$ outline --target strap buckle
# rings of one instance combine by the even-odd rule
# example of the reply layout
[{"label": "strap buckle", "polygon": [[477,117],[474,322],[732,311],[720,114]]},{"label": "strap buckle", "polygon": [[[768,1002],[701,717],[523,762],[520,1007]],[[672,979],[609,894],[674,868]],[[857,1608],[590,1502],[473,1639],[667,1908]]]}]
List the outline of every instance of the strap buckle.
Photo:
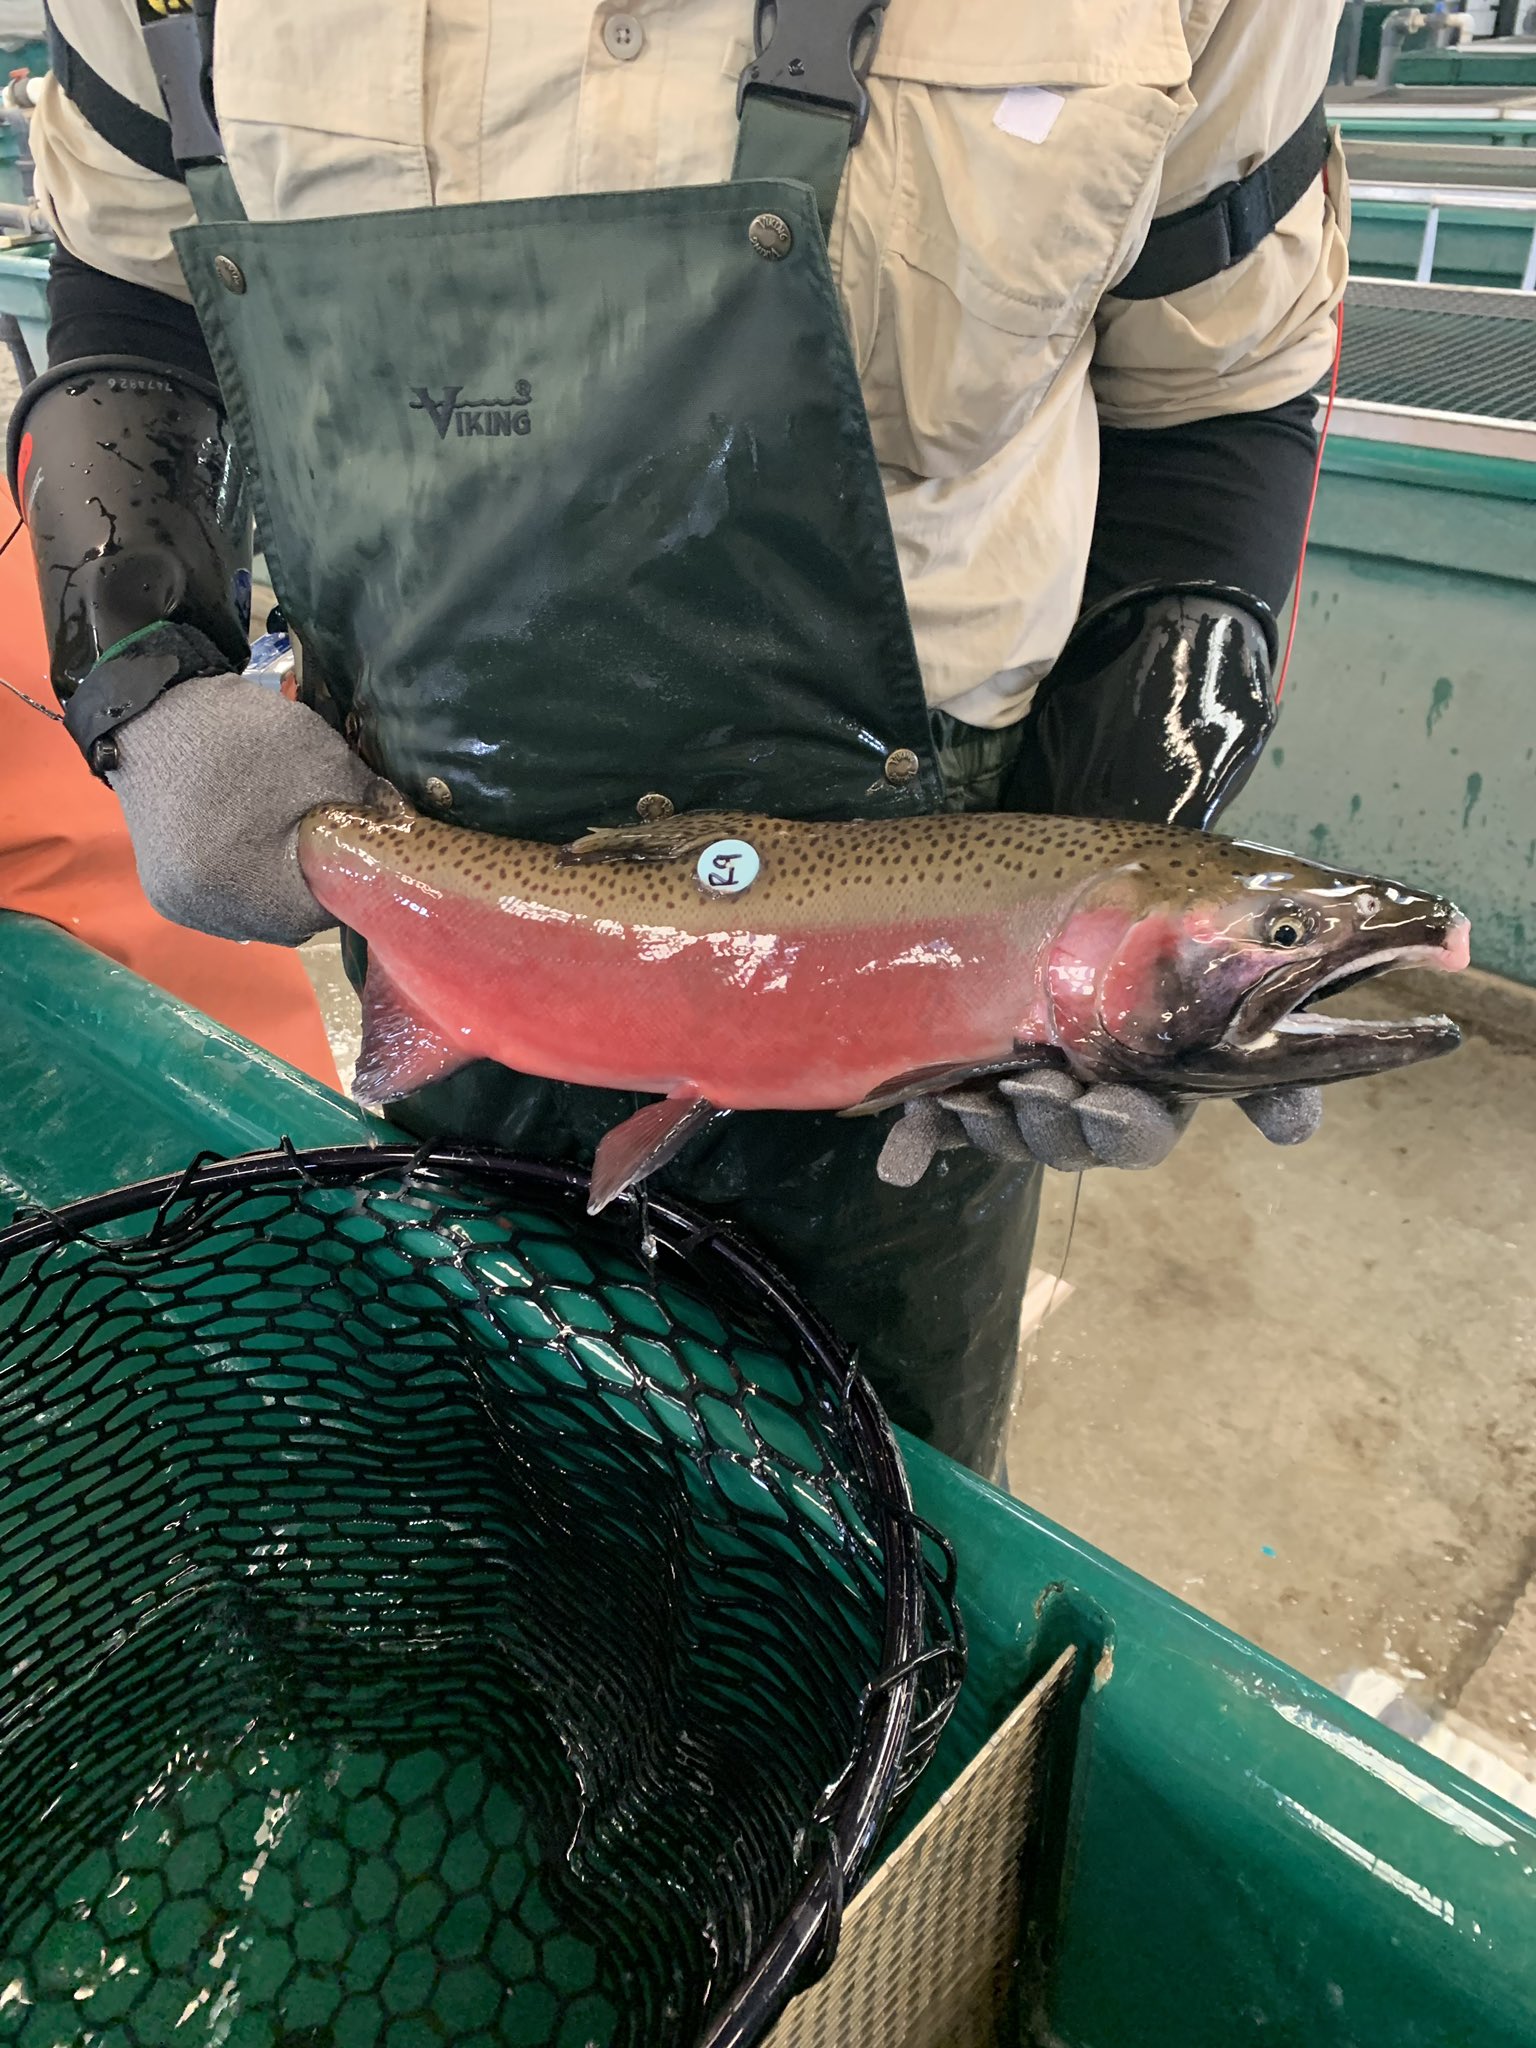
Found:
[{"label": "strap buckle", "polygon": [[156,622],[124,637],[101,656],[64,703],[64,724],[96,776],[103,780],[118,767],[117,729],[150,708],[168,689],[183,681],[229,672],[229,660],[204,633],[194,627],[168,620]]},{"label": "strap buckle", "polygon": [[749,92],[759,92],[845,112],[850,120],[850,147],[859,141],[868,118],[869,98],[865,83],[877,44],[887,0],[756,0],[754,27],[755,56],[739,77],[737,95],[738,120]]}]

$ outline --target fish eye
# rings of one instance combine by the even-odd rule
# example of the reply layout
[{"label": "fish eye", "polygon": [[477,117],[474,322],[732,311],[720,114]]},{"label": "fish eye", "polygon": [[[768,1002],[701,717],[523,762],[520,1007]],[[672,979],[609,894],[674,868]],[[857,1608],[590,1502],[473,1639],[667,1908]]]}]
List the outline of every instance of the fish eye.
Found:
[{"label": "fish eye", "polygon": [[1265,939],[1268,944],[1290,949],[1300,944],[1311,934],[1312,920],[1300,906],[1285,904],[1278,907],[1270,913],[1265,926]]}]

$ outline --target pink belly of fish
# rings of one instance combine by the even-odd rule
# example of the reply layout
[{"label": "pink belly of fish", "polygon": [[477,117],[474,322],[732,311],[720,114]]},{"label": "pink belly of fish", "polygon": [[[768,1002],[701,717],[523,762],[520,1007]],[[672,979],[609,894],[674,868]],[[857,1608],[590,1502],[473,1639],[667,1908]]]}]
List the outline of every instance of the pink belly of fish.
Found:
[{"label": "pink belly of fish", "polygon": [[463,905],[427,918],[395,902],[370,921],[369,942],[410,1004],[467,1053],[555,1080],[665,1094],[697,1094],[723,1108],[842,1108],[913,1068],[1005,1058],[1032,1010],[1032,945],[1015,913],[951,922],[939,941],[930,922],[772,934],[691,934],[520,916],[488,907]]}]

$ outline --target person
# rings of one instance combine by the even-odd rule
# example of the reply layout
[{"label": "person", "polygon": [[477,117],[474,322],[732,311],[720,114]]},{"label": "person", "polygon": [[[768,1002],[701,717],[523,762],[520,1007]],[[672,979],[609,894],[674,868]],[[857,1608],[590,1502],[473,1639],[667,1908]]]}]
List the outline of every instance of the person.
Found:
[{"label": "person", "polygon": [[238,946],[168,922],[153,909],[139,882],[122,814],[108,787],[81,771],[80,757],[61,724],[38,714],[48,689],[49,657],[32,566],[20,546],[0,547],[0,864],[0,910],[45,919],[331,1088],[341,1085],[312,985],[299,956],[267,945]]},{"label": "person", "polygon": [[[553,839],[688,807],[896,819],[944,808],[1048,808],[1212,823],[1251,767],[1271,723],[1274,620],[1294,576],[1315,463],[1312,388],[1328,364],[1346,268],[1343,170],[1320,108],[1339,0],[1082,0],[1070,9],[947,0],[749,0],[412,0],[53,0],[54,71],[33,123],[38,195],[56,226],[49,361],[12,420],[11,461],[51,624],[54,682],[84,756],[121,799],[147,890],[167,915],[209,932],[295,944],[326,924],[294,860],[295,823],[316,802],[361,798],[377,770],[422,811],[483,831]],[[895,1418],[986,1473],[999,1464],[1042,1162],[1147,1165],[1166,1153],[1182,1123],[1147,1096],[1039,1073],[951,1097],[907,1120],[739,1115],[684,1150],[662,1183],[754,1232],[853,1345]],[[578,1161],[634,1102],[480,1065],[392,1107],[405,1126]],[[303,655],[302,705],[241,680],[246,486],[271,579]],[[1305,1135],[1316,1103],[1293,1093],[1249,1108],[1270,1137]]]}]

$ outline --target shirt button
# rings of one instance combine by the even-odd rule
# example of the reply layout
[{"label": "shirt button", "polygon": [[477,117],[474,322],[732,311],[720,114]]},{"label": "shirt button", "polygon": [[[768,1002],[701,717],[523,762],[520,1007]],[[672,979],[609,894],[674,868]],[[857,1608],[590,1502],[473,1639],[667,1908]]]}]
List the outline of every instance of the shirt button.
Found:
[{"label": "shirt button", "polygon": [[617,13],[606,17],[601,34],[606,49],[615,60],[622,62],[632,61],[640,55],[644,45],[644,32],[640,22],[633,14]]}]

